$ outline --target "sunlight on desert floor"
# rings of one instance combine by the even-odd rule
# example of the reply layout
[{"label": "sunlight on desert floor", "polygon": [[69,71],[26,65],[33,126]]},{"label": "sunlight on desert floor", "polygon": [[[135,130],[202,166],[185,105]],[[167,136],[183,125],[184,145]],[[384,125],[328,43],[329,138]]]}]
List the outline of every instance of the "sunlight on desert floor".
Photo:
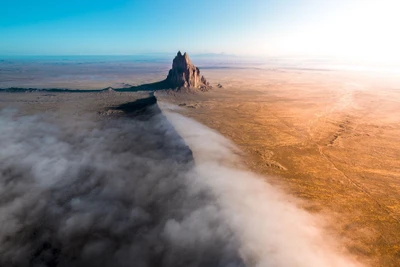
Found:
[{"label": "sunlight on desert floor", "polygon": [[[235,142],[245,153],[245,161],[252,170],[267,175],[269,182],[282,187],[302,200],[303,206],[308,211],[329,217],[327,230],[338,236],[349,251],[360,259],[374,266],[398,266],[400,259],[400,239],[398,235],[400,228],[400,187],[398,182],[400,175],[400,79],[390,75],[369,73],[298,70],[239,70],[222,70],[204,71],[205,76],[213,82],[214,90],[202,95],[176,95],[157,93],[158,98],[181,106],[183,114],[193,118],[218,131]],[[224,88],[215,88],[219,82]]]},{"label": "sunlight on desert floor", "polygon": [[[179,112],[217,131],[238,145],[241,150],[242,159],[251,170],[264,176],[269,183],[298,198],[303,209],[325,219],[325,232],[336,238],[343,247],[361,262],[371,266],[400,266],[400,188],[399,184],[400,170],[400,79],[393,74],[284,68],[203,68],[202,72],[214,88],[206,93],[186,93],[171,91],[156,91],[157,100],[180,106]],[[36,92],[32,93],[3,93],[0,102],[0,107],[15,106],[22,114],[55,113],[60,119],[83,116],[87,113],[112,115],[114,111],[108,110],[110,106],[148,96],[148,92],[75,94]],[[152,82],[165,78],[164,65],[159,65],[157,71],[148,70],[134,75],[127,73],[121,76],[106,76],[104,81],[94,81],[86,76],[73,77],[74,88],[103,88],[114,83],[127,82],[135,85],[144,82]],[[49,86],[69,86],[67,77],[58,77],[45,83]],[[43,81],[24,76],[31,86]],[[15,84],[20,84],[21,80],[9,79]],[[124,80],[129,76],[132,80]]]}]

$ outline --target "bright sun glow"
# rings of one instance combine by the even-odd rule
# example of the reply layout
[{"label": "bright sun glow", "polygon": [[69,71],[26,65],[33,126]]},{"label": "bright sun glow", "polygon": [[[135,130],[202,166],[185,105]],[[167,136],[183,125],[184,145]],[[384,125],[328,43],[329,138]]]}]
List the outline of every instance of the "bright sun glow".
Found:
[{"label": "bright sun glow", "polygon": [[295,33],[288,34],[279,40],[276,50],[289,51],[294,54],[317,55],[324,55],[331,56],[342,59],[355,60],[362,62],[368,62],[391,64],[400,63],[400,37],[396,29],[400,24],[400,16],[397,15],[400,8],[400,1],[392,0],[386,0],[380,1],[376,0],[374,1],[358,1],[343,5],[339,12],[326,18],[322,16],[306,27],[299,28]]}]

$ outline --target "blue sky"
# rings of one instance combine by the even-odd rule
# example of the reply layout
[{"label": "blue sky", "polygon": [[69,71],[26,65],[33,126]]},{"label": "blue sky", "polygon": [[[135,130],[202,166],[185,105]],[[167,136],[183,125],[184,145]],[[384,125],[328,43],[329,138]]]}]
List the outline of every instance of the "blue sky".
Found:
[{"label": "blue sky", "polygon": [[[67,1],[43,0],[3,0],[0,5],[0,55],[122,55],[144,53],[170,53],[180,49],[192,53],[225,53],[243,55],[304,54],[353,54],[358,51],[361,44],[369,41],[371,31],[364,31],[363,23],[367,23],[381,6],[385,7],[379,18],[388,17],[386,11],[396,9],[389,4],[396,0],[369,1],[353,0],[322,1],[312,0],[204,0],[200,1],[166,0],[71,0]],[[382,28],[387,28],[398,21],[388,21],[378,27],[368,26],[378,34],[382,32]],[[352,50],[347,49],[349,44],[353,45]],[[372,5],[377,2],[386,4]],[[374,46],[370,48],[382,51]],[[380,36],[387,39],[391,36]],[[363,34],[358,36],[358,30]]]},{"label": "blue sky", "polygon": [[189,50],[198,53],[224,52],[229,53],[244,53],[248,49],[252,49],[255,42],[259,40],[260,35],[267,35],[279,30],[279,26],[284,27],[284,23],[273,25],[278,22],[283,13],[289,11],[288,5],[289,1],[277,1],[255,0],[214,0],[196,1],[142,0],[138,1],[130,0],[99,0],[95,1],[83,0],[56,1],[51,0],[7,0],[1,4],[0,13],[0,54],[122,54],[164,52],[174,51],[178,49]]}]

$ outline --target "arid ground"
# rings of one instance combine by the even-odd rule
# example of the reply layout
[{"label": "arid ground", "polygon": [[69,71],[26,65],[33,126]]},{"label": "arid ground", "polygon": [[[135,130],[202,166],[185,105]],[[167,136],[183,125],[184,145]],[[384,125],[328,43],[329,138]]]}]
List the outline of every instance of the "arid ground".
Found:
[{"label": "arid ground", "polygon": [[[267,181],[283,188],[292,194],[303,200],[303,207],[313,213],[327,216],[328,220],[327,230],[338,237],[346,248],[359,259],[374,266],[400,266],[400,115],[400,80],[394,76],[373,73],[321,71],[288,69],[274,70],[250,69],[229,69],[225,70],[207,70],[203,73],[215,85],[213,90],[204,94],[173,94],[157,93],[158,99],[171,102],[184,108],[181,112],[218,131],[232,140],[245,152],[244,160],[252,170],[265,175]],[[223,88],[215,88],[218,83],[222,84]]]},{"label": "arid ground", "polygon": [[[251,170],[263,175],[268,182],[299,198],[304,209],[326,219],[326,231],[339,239],[344,248],[362,262],[372,266],[400,266],[400,115],[400,79],[394,75],[386,74],[299,69],[223,68],[205,68],[202,72],[214,87],[210,92],[202,93],[155,92],[158,101],[167,102],[181,106],[180,112],[216,130],[239,146],[243,152],[243,160]],[[82,115],[76,112],[88,112],[108,115],[114,112],[108,108],[143,97],[148,93],[95,93],[95,97],[91,98],[91,93],[81,94],[66,94],[38,92],[34,93],[1,93],[0,108],[12,106],[19,109],[21,113],[53,112],[62,109],[61,116]],[[166,77],[164,70],[156,73],[135,76],[128,83],[154,82]],[[106,87],[107,81],[102,81],[100,85]],[[75,83],[75,89],[84,83]],[[93,88],[99,85],[85,86],[85,88]],[[58,82],[50,86],[60,86]],[[163,65],[160,70],[169,68]],[[223,88],[218,88],[218,82]]]}]

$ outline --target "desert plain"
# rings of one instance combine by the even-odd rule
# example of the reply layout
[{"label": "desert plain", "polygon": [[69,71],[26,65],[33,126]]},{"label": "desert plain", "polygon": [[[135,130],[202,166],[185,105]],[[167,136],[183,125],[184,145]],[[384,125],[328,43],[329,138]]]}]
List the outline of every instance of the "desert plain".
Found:
[{"label": "desert plain", "polygon": [[[400,79],[395,74],[370,72],[291,68],[205,68],[202,72],[214,88],[206,92],[157,91],[155,94],[159,102],[174,104],[179,107],[178,112],[215,130],[234,142],[241,150],[240,157],[249,169],[262,175],[267,182],[281,188],[298,199],[302,208],[324,219],[324,230],[339,240],[342,247],[361,262],[371,266],[400,266],[400,260]],[[148,92],[57,93],[44,92],[16,93],[5,93],[0,94],[0,108],[17,107],[25,114],[44,112],[59,112],[60,116],[83,115],[88,112],[102,116],[114,114],[110,108],[146,96]],[[165,77],[165,68],[161,67],[159,71],[145,75],[143,79],[126,81],[131,84],[157,81]]]},{"label": "desert plain", "polygon": [[[400,262],[400,110],[400,79],[394,74],[322,70],[282,69],[254,69],[204,70],[205,76],[214,83],[214,89],[204,94],[175,94],[157,93],[158,99],[171,102],[184,108],[181,112],[216,130],[233,141],[244,153],[243,158],[249,168],[264,175],[268,182],[280,187],[302,200],[303,208],[314,214],[323,215],[327,220],[326,230],[339,238],[343,246],[361,261],[372,266],[398,266]],[[219,82],[224,88],[215,88]]]}]

